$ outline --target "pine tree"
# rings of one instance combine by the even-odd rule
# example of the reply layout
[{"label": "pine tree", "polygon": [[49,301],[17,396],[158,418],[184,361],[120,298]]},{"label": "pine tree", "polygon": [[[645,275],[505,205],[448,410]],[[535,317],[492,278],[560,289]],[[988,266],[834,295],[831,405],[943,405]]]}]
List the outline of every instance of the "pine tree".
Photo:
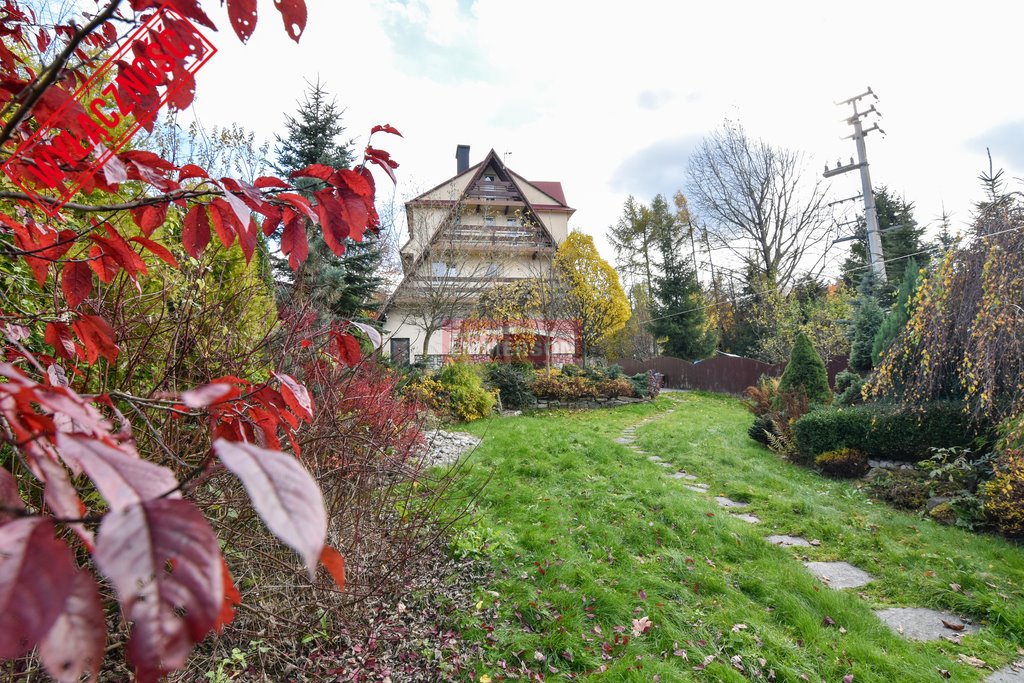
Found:
[{"label": "pine tree", "polygon": [[909,320],[911,310],[911,301],[917,289],[919,282],[919,267],[915,259],[911,258],[907,262],[906,269],[899,289],[894,307],[886,316],[873,341],[872,348],[872,361],[876,367],[879,363],[882,355],[891,345]]},{"label": "pine tree", "polygon": [[[918,254],[927,246],[922,240],[924,229],[919,227],[913,215],[913,204],[900,197],[895,196],[889,189],[883,186],[875,191],[875,201],[883,253],[885,260],[886,275],[890,285],[879,293],[887,299],[896,288],[905,267],[904,258],[917,253],[922,263],[927,265],[927,254]],[[844,281],[853,288],[859,288],[863,275],[870,270],[867,266],[866,236],[862,234],[862,239],[854,242],[851,247],[850,255],[843,265]]]},{"label": "pine tree", "polygon": [[703,294],[695,272],[681,252],[687,235],[683,226],[670,211],[664,197],[658,194],[650,206],[651,226],[660,260],[660,275],[655,278],[653,316],[650,328],[655,337],[664,338],[663,351],[666,355],[692,360],[703,358],[710,354],[714,347],[715,338],[706,333],[703,309]]},{"label": "pine tree", "polygon": [[780,381],[779,391],[783,393],[802,391],[811,403],[829,404],[832,399],[832,392],[829,385],[827,370],[821,357],[814,347],[809,337],[802,332],[797,336],[789,361]]},{"label": "pine tree", "polygon": [[[371,298],[384,281],[376,274],[382,259],[383,241],[368,233],[362,242],[346,240],[346,251],[340,258],[328,248],[320,231],[310,224],[306,226],[309,243],[309,259],[298,269],[289,285],[283,288],[283,300],[297,306],[312,304],[322,315],[347,319],[357,317],[372,306]],[[295,116],[286,116],[286,136],[276,136],[276,172],[285,175],[313,164],[320,164],[336,168],[351,167],[353,141],[337,142],[345,130],[341,123],[342,111],[318,81],[311,84]],[[323,186],[323,182],[312,178],[296,179],[296,186],[305,194],[309,194]]]},{"label": "pine tree", "polygon": [[862,277],[857,299],[854,301],[855,311],[853,316],[851,332],[851,348],[849,365],[852,370],[862,373],[870,372],[873,366],[872,355],[872,349],[875,337],[882,325],[884,314],[877,300],[874,276],[869,272]]}]

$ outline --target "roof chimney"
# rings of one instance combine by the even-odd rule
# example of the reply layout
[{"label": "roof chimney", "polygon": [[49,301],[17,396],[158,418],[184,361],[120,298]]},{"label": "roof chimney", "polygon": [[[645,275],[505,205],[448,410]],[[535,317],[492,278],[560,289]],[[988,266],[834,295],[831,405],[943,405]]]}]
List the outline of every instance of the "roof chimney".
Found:
[{"label": "roof chimney", "polygon": [[469,145],[458,145],[456,153],[457,165],[457,173],[461,174],[469,169],[469,155],[470,149]]}]

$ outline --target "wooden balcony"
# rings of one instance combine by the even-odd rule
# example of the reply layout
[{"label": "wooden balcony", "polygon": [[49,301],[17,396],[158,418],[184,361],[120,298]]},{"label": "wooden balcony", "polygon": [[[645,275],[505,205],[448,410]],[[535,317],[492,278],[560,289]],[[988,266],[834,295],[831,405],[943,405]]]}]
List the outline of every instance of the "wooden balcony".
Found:
[{"label": "wooden balcony", "polygon": [[512,182],[498,181],[488,182],[480,180],[474,186],[468,189],[465,196],[469,199],[500,202],[523,202],[522,198]]}]

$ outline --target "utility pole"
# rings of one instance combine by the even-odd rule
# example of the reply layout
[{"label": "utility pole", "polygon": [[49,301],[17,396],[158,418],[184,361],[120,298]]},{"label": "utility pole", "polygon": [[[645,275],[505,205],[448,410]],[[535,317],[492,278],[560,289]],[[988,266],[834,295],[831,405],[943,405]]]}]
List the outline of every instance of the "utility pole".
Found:
[{"label": "utility pole", "polygon": [[854,128],[853,134],[842,138],[855,140],[857,152],[857,163],[851,159],[849,164],[844,165],[838,160],[835,168],[829,169],[826,163],[824,177],[828,178],[854,170],[860,171],[867,237],[867,247],[870,265],[878,283],[883,284],[887,282],[877,214],[867,158],[865,138],[868,133],[876,130],[884,135],[884,131],[875,122],[870,128],[864,129],[861,120],[872,114],[881,115],[873,104],[868,110],[858,111],[858,102],[869,96],[878,99],[869,86],[867,91],[849,99],[834,103],[838,106],[852,105],[853,114],[844,121]]}]

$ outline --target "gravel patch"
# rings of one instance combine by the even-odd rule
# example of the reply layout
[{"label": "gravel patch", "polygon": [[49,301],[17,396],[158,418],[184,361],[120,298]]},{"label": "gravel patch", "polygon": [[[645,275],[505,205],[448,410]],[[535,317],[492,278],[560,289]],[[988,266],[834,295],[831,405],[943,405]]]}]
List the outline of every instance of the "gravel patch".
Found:
[{"label": "gravel patch", "polygon": [[422,455],[425,467],[445,467],[450,466],[457,462],[462,455],[477,446],[481,440],[471,434],[459,432],[447,432],[443,430],[434,430],[423,433],[427,446]]}]

